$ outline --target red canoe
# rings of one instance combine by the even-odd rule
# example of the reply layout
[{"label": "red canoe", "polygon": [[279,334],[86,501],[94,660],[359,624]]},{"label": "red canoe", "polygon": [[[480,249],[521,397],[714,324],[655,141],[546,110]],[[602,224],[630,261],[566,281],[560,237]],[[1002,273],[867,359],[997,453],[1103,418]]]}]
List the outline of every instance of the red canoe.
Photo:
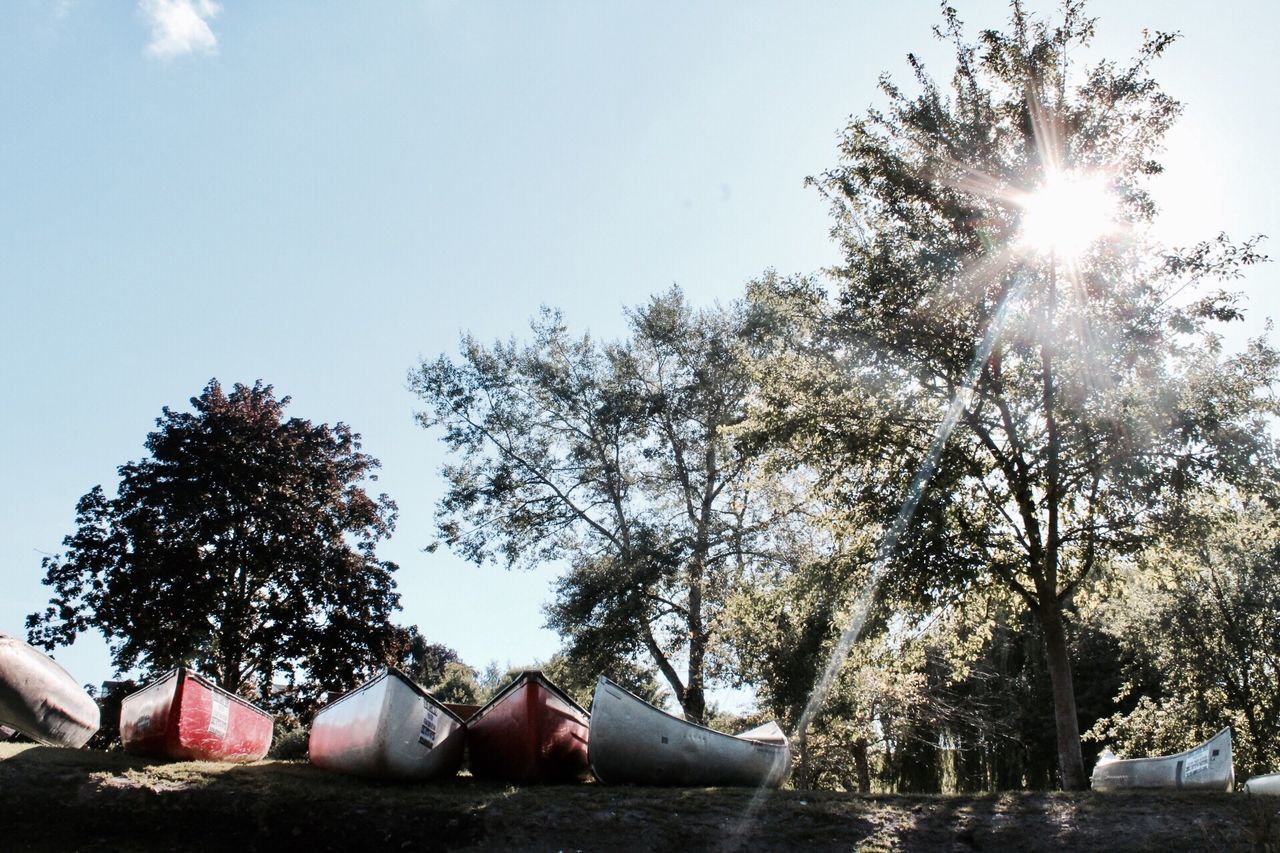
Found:
[{"label": "red canoe", "polygon": [[126,698],[121,704],[120,733],[125,750],[133,754],[167,759],[242,762],[256,761],[264,757],[270,746],[273,732],[273,717],[266,711],[219,687],[210,680],[179,666]]},{"label": "red canoe", "polygon": [[582,781],[590,777],[588,757],[589,714],[570,697],[538,671],[525,671],[466,720],[470,772],[477,778],[521,784]]}]

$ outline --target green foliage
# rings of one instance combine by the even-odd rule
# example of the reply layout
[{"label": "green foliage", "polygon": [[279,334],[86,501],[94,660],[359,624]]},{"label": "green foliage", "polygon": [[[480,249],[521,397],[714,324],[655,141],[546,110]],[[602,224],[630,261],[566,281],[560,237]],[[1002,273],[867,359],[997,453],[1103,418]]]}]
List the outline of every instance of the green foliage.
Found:
[{"label": "green foliage", "polygon": [[416,626],[411,626],[408,630],[408,638],[403,655],[398,663],[401,669],[420,685],[439,684],[445,677],[448,665],[461,663],[458,653],[450,647],[440,644],[428,642],[426,638],[420,634]]},{"label": "green foliage", "polygon": [[309,729],[301,725],[294,719],[277,718],[274,729],[272,743],[267,757],[272,760],[303,761],[307,759],[309,740]]},{"label": "green foliage", "polygon": [[750,383],[746,363],[761,338],[762,315],[744,304],[697,312],[676,288],[629,312],[631,338],[612,345],[570,335],[560,315],[546,309],[532,325],[532,341],[483,345],[468,336],[458,362],[445,357],[423,363],[410,376],[411,387],[429,408],[418,416],[423,427],[439,428],[454,460],[442,469],[449,487],[436,516],[443,541],[476,563],[492,560],[514,568],[562,560],[568,564],[548,612],[548,624],[565,636],[571,658],[582,661],[652,660],[687,713],[701,718],[705,705],[704,684],[719,672],[717,617],[727,592],[767,557],[773,507],[755,499],[750,482],[753,454],[730,441],[729,431],[743,420]]},{"label": "green foliage", "polygon": [[478,683],[474,669],[459,661],[453,661],[445,664],[439,679],[429,683],[428,690],[441,702],[464,704],[481,704],[488,698]]},{"label": "green foliage", "polygon": [[[1280,630],[1280,525],[1273,504],[1229,492],[1217,498],[1204,497],[1189,506],[1182,536],[1151,547],[1117,583],[1117,590],[1099,605],[1096,619],[1116,635],[1131,656],[1131,679],[1123,694],[1138,701],[1134,710],[1099,720],[1088,735],[1126,755],[1161,754],[1190,748],[1226,725],[1232,726],[1234,762],[1249,775],[1275,771],[1280,762]],[[1159,678],[1141,679],[1142,671],[1158,672]]]},{"label": "green foliage", "polygon": [[[842,133],[840,164],[813,181],[830,200],[844,261],[835,272],[833,297],[810,281],[767,278],[751,289],[756,304],[791,321],[758,371],[761,405],[752,422],[753,434],[816,476],[816,486],[843,529],[887,528],[909,497],[919,508],[883,572],[897,594],[923,609],[948,605],[971,588],[997,584],[1021,599],[1042,630],[1065,786],[1084,786],[1065,613],[1076,590],[1113,559],[1133,552],[1178,516],[1184,496],[1218,478],[1247,480],[1273,459],[1264,419],[1276,407],[1266,393],[1277,372],[1277,354],[1260,340],[1235,357],[1224,357],[1212,324],[1238,318],[1237,297],[1210,288],[1261,259],[1254,241],[1234,245],[1223,236],[1183,251],[1155,246],[1142,235],[1156,211],[1143,182],[1160,169],[1154,158],[1180,107],[1151,78],[1151,66],[1173,39],[1152,34],[1129,64],[1105,62],[1077,70],[1070,61],[1092,37],[1094,24],[1078,2],[1066,2],[1053,25],[1036,19],[1014,2],[1009,33],[989,31],[969,43],[955,12],[947,8],[938,34],[955,47],[955,69],[948,92],[913,57],[914,95],[883,77],[884,105],[851,120]],[[1074,259],[1038,254],[1019,245],[1025,205],[1037,188],[1074,173],[1102,175],[1115,197],[1123,234],[1098,241]],[[933,472],[922,495],[907,495],[913,471]],[[934,435],[954,419],[955,428],[933,459]]]},{"label": "green foliage", "polygon": [[185,664],[215,678],[223,686],[271,706],[305,710],[322,693],[349,690],[369,668],[395,659],[406,638],[387,618],[399,606],[393,578],[396,565],[376,558],[375,545],[393,532],[396,505],[386,496],[370,497],[361,483],[373,477],[379,462],[360,451],[359,436],[343,423],[332,427],[282,416],[290,398],[275,399],[271,385],[237,385],[228,396],[214,379],[192,403],[192,413],[165,409],[146,441],[147,458],[120,466],[116,498],[95,486],[77,505],[76,531],[64,540],[65,554],[44,559],[45,583],[55,591],[47,610],[27,617],[30,641],[47,649],[71,643],[80,632],[96,628],[108,639],[114,664],[121,672],[136,667],[154,673]]}]

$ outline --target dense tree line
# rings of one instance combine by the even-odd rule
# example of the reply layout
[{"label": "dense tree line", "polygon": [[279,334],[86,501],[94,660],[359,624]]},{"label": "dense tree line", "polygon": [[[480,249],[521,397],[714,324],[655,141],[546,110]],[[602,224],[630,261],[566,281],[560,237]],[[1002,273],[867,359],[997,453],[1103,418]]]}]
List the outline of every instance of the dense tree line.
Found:
[{"label": "dense tree line", "polygon": [[[987,31],[970,40],[956,12],[946,7],[936,35],[954,48],[955,68],[944,86],[911,56],[912,86],[881,78],[882,105],[850,120],[841,135],[838,165],[810,181],[830,203],[843,262],[819,277],[763,276],[734,304],[696,312],[674,291],[630,312],[631,337],[609,344],[570,335],[561,314],[545,313],[528,344],[463,342],[461,358],[423,362],[410,381],[428,407],[421,418],[455,453],[439,518],[443,541],[471,558],[514,566],[551,559],[569,562],[548,620],[566,638],[568,658],[623,657],[661,673],[689,717],[704,716],[703,685],[717,681],[753,684],[765,709],[798,731],[802,784],[932,790],[1023,786],[1081,788],[1104,735],[1126,747],[1183,744],[1231,718],[1246,732],[1270,733],[1277,704],[1255,686],[1272,659],[1243,649],[1276,612],[1255,564],[1187,553],[1183,572],[1153,587],[1147,566],[1168,565],[1160,554],[1211,523],[1195,513],[1201,496],[1230,488],[1270,508],[1277,460],[1268,428],[1278,355],[1263,338],[1232,354],[1222,348],[1222,327],[1242,317],[1240,297],[1220,287],[1262,259],[1256,238],[1237,243],[1221,235],[1182,250],[1158,245],[1147,235],[1158,212],[1148,190],[1165,134],[1182,110],[1151,75],[1175,37],[1151,33],[1128,63],[1074,64],[1095,31],[1082,3],[1068,0],[1051,23],[1012,3],[1009,32]],[[1073,209],[1051,232],[1030,241],[1042,199],[1078,184],[1097,187],[1109,210]],[[1172,629],[1205,655],[1151,648],[1155,635]],[[1156,596],[1138,621],[1117,618],[1139,593]],[[1232,677],[1215,671],[1214,657],[1245,655]],[[1108,226],[1083,236],[1072,232],[1088,217]],[[1231,630],[1205,645],[1223,620]]]}]

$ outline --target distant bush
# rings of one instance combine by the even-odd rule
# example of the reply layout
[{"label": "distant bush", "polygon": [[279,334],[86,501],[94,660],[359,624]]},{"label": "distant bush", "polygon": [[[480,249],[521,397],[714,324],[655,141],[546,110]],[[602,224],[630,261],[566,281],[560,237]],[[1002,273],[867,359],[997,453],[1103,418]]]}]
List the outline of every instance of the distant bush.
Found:
[{"label": "distant bush", "polygon": [[[119,728],[122,700],[138,689],[139,685],[134,680],[121,680],[104,683],[102,692],[95,696],[95,702],[99,705],[100,725],[98,730],[86,744],[86,748],[103,751],[112,751],[122,748]],[[98,692],[89,688],[92,695]]]},{"label": "distant bush", "polygon": [[271,759],[282,760],[306,760],[308,753],[309,729],[292,721],[277,721],[275,727],[272,744],[267,757]]}]

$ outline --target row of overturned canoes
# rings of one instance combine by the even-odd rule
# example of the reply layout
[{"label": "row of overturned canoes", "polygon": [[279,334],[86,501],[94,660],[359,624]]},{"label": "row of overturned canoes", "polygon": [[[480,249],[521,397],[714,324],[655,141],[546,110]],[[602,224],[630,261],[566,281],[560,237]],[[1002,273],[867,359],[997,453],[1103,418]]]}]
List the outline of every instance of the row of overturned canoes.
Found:
[{"label": "row of overturned canoes", "polygon": [[[363,777],[411,781],[450,779],[466,764],[476,778],[515,784],[564,783],[595,779],[610,784],[777,787],[786,780],[792,763],[787,738],[775,722],[730,736],[689,722],[649,704],[607,678],[599,677],[589,713],[539,671],[523,671],[482,706],[443,703],[401,671],[391,667],[366,683],[328,703],[315,714],[309,733],[309,758],[319,768]],[[274,726],[271,714],[193,672],[179,667],[122,699],[119,731],[125,749],[134,754],[162,759],[246,762],[263,758],[270,747]],[[48,745],[83,746],[99,727],[99,707],[58,663],[19,639],[0,632],[0,738],[10,728]],[[1095,766],[1091,782],[1095,790],[1146,788],[1230,791],[1234,786],[1231,729],[1225,728],[1204,743],[1174,755],[1120,759],[1106,751]],[[1243,789],[1254,794],[1280,794],[1280,773],[1249,778]]]},{"label": "row of overturned canoes", "polygon": [[[369,778],[417,781],[448,779],[465,764],[476,778],[516,784],[565,783],[594,779],[611,784],[777,787],[788,778],[792,761],[786,736],[775,722],[736,735],[727,735],[687,721],[656,708],[605,677],[599,678],[589,713],[538,670],[523,671],[482,706],[443,703],[401,671],[391,667],[368,682],[321,707],[311,723],[308,746],[310,762],[323,769]],[[271,714],[186,668],[177,668],[122,699],[119,735],[127,752],[161,759],[248,762],[263,758],[270,747],[274,728]],[[56,662],[19,639],[0,633],[0,722],[44,744],[78,747],[87,742],[100,725],[97,705]]]}]

